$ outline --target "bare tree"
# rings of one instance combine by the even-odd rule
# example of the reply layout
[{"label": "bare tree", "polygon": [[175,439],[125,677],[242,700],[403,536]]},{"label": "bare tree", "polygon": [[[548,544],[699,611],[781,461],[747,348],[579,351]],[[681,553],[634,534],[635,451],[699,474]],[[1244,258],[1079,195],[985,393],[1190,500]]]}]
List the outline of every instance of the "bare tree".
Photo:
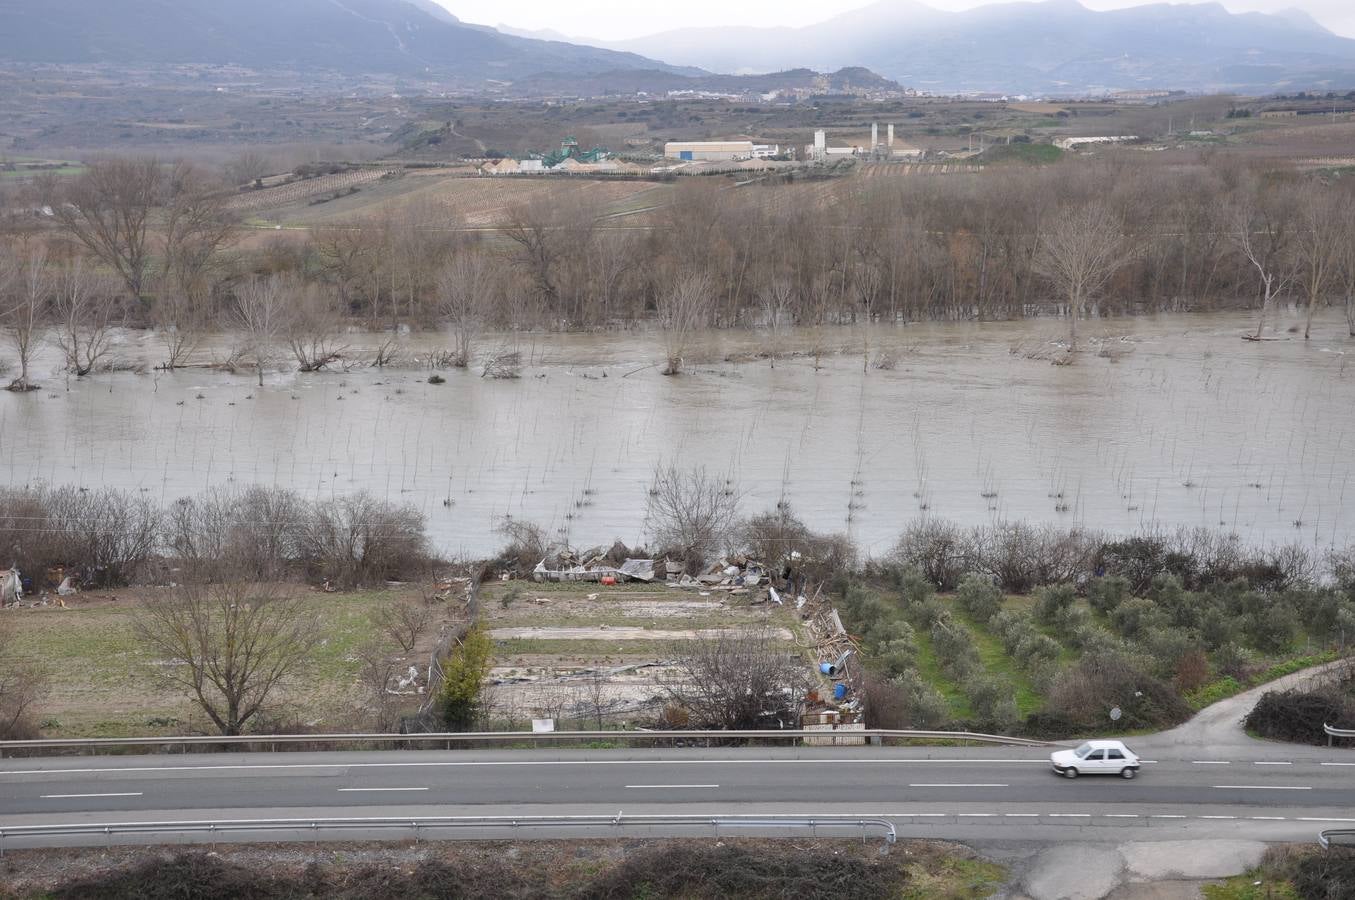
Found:
[{"label": "bare tree", "polygon": [[288,680],[302,671],[310,660],[315,645],[318,622],[300,600],[273,592],[266,586],[241,582],[186,585],[171,595],[156,596],[141,603],[135,625],[148,648],[166,663],[162,673],[205,713],[223,735],[238,735],[264,709]]},{"label": "bare tree", "polygon": [[229,198],[222,184],[192,164],[180,162],[173,167],[167,178],[162,230],[163,238],[163,272],[167,281],[189,296],[198,299],[206,296],[210,274],[219,261],[220,253],[234,240],[238,218],[226,205]]},{"label": "bare tree", "polygon": [[412,652],[420,637],[427,631],[433,620],[433,606],[429,599],[420,600],[405,598],[385,606],[376,613],[375,622],[385,635],[391,639],[404,653]]},{"label": "bare tree", "polygon": [[359,663],[358,680],[373,717],[375,731],[382,733],[393,731],[396,724],[398,699],[392,692],[391,687],[402,671],[402,665],[392,657],[386,644],[379,640],[371,640],[358,647],[356,654]]},{"label": "bare tree", "polygon": [[259,386],[263,386],[263,371],[270,361],[279,336],[285,329],[287,318],[287,307],[291,294],[288,281],[281,275],[263,278],[253,277],[241,284],[235,291],[233,313],[234,325],[242,332],[245,344],[244,351],[254,366]]},{"label": "bare tree", "polygon": [[1084,312],[1087,302],[1098,294],[1123,262],[1124,240],[1119,222],[1105,206],[1097,202],[1088,202],[1060,212],[1052,225],[1041,231],[1034,263],[1036,269],[1048,278],[1068,302],[1070,320],[1069,353],[1077,351],[1077,322]]},{"label": "bare tree", "polygon": [[1344,309],[1350,337],[1355,337],[1355,205],[1344,203],[1339,207],[1339,232],[1337,262],[1337,273],[1344,298]]},{"label": "bare tree", "polygon": [[116,285],[87,266],[82,258],[78,258],[60,269],[55,280],[53,311],[55,339],[63,354],[66,370],[79,377],[90,374],[111,348],[112,330],[116,326],[119,301]]},{"label": "bare tree", "polygon": [[768,333],[765,342],[772,369],[774,368],[777,357],[783,350],[782,346],[784,330],[789,323],[794,293],[794,287],[789,280],[782,278],[771,278],[759,293],[759,301],[764,325]]},{"label": "bare tree", "polygon": [[440,313],[451,325],[456,342],[456,348],[452,358],[452,365],[466,369],[471,363],[473,342],[484,328],[485,319],[495,300],[499,287],[496,267],[481,253],[461,253],[437,274],[437,288]]},{"label": "bare tree", "polygon": [[1314,311],[1317,304],[1337,275],[1342,249],[1342,211],[1348,200],[1333,198],[1324,187],[1309,186],[1299,196],[1299,216],[1302,227],[1296,233],[1297,281],[1306,295],[1307,303],[1304,332],[1304,339],[1309,341]]},{"label": "bare tree", "polygon": [[19,658],[13,630],[9,622],[0,622],[0,739],[9,740],[33,738],[37,736],[38,729],[32,718],[33,711],[44,695],[47,685],[46,675],[33,664]]},{"label": "bare tree", "polygon": [[685,554],[690,566],[698,564],[724,541],[734,523],[741,496],[729,480],[708,474],[702,466],[683,469],[671,464],[656,467],[650,489],[647,514],[650,529],[663,549]]},{"label": "bare tree", "polygon": [[672,701],[687,711],[694,727],[736,730],[775,727],[795,727],[799,705],[810,684],[809,667],[806,660],[770,626],[747,631],[724,630],[716,637],[683,642],[672,648],[674,671],[664,686]]},{"label": "bare tree", "polygon": [[46,182],[45,189],[53,197],[52,214],[62,226],[101,262],[116,271],[131,296],[140,299],[143,293],[151,259],[149,235],[152,213],[162,200],[164,179],[160,164],[154,157],[94,162],[85,172],[66,183]]},{"label": "bare tree", "polygon": [[666,358],[665,376],[680,374],[694,332],[708,323],[711,304],[711,280],[706,272],[689,272],[680,275],[665,289],[660,291],[657,302],[657,310],[663,334]]},{"label": "bare tree", "polygon": [[1296,272],[1293,254],[1293,211],[1285,196],[1272,189],[1269,193],[1255,195],[1244,200],[1234,213],[1236,237],[1240,249],[1257,273],[1262,287],[1262,304],[1258,318],[1254,339],[1260,339],[1274,298],[1281,293],[1294,277]]},{"label": "bare tree", "polygon": [[613,694],[605,673],[599,668],[594,668],[588,675],[582,690],[582,703],[597,730],[603,730],[606,719],[617,706],[617,701]]},{"label": "bare tree", "polygon": [[8,278],[0,278],[0,282],[8,281],[15,286],[7,299],[4,291],[0,290],[0,318],[16,351],[20,368],[19,374],[8,386],[9,391],[24,392],[38,389],[29,379],[29,372],[38,336],[46,314],[51,292],[51,280],[47,270],[45,249],[35,247],[24,262],[11,266]]},{"label": "bare tree", "polygon": [[284,331],[287,345],[302,372],[318,371],[341,358],[347,347],[339,343],[343,320],[332,296],[321,286],[292,284],[284,318]]}]

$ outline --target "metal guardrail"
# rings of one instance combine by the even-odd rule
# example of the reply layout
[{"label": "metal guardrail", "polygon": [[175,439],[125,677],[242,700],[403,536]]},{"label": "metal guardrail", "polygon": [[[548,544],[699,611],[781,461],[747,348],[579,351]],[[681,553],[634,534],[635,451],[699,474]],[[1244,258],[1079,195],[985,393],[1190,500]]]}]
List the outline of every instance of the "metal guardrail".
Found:
[{"label": "metal guardrail", "polygon": [[1319,832],[1319,843],[1325,851],[1332,846],[1355,846],[1355,829],[1330,829]]},{"label": "metal guardrail", "polygon": [[586,731],[389,734],[346,734],[136,737],[118,738],[13,740],[0,742],[0,758],[8,751],[57,750],[96,750],[107,747],[220,745],[373,744],[410,743],[415,744],[442,743],[449,748],[453,745],[485,744],[558,743],[574,741],[617,741],[629,743],[708,740],[733,741],[817,740],[836,743],[845,739],[914,740],[940,740],[1036,747],[1048,746],[1048,742],[1024,738],[968,732],[927,731],[880,729],[852,730],[785,730]]},{"label": "metal guardrail", "polygon": [[716,835],[721,828],[808,829],[814,837],[820,828],[859,828],[864,841],[868,828],[881,828],[886,843],[895,843],[897,836],[894,824],[886,819],[828,815],[817,817],[762,815],[624,815],[619,812],[613,816],[500,816],[454,817],[450,816],[259,819],[89,823],[6,826],[0,825],[0,854],[2,858],[7,840],[90,835],[105,837],[110,847],[116,835],[188,835],[210,838],[235,834],[289,833],[294,839],[319,840],[322,834],[359,830],[390,830],[411,832],[415,840],[447,830],[466,829],[575,828],[641,828],[646,827],[711,828]]},{"label": "metal guardrail", "polygon": [[1355,729],[1342,729],[1333,727],[1328,724],[1324,723],[1324,731],[1328,737],[1328,747],[1333,746],[1333,742],[1335,738],[1344,738],[1355,739]]}]

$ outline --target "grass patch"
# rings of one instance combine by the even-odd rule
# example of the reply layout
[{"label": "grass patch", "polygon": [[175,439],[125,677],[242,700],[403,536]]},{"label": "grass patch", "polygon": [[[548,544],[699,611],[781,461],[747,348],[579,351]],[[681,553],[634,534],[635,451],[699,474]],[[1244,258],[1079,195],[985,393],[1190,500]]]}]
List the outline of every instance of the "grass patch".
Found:
[{"label": "grass patch", "polygon": [[946,699],[950,707],[952,717],[958,719],[967,719],[973,716],[973,712],[969,699],[954,681],[947,677],[941,667],[931,640],[931,636],[923,629],[916,629],[917,657],[917,670],[922,679],[936,688]]},{"label": "grass patch", "polygon": [[1000,641],[982,626],[972,621],[957,605],[952,605],[952,614],[970,629],[981,661],[987,672],[1013,687],[1018,711],[1023,718],[1040,709],[1044,705],[1045,697],[1037,691],[1027,675],[1007,653]]},{"label": "grass patch", "polygon": [[1261,869],[1254,869],[1243,874],[1231,877],[1222,884],[1202,886],[1202,895],[1205,900],[1300,900],[1300,895],[1289,881],[1272,877]]},{"label": "grass patch", "polygon": [[563,661],[571,659],[605,659],[627,657],[665,658],[671,655],[675,643],[670,641],[628,640],[511,638],[495,641],[494,662],[499,665],[504,665],[508,658],[522,656],[554,656]]},{"label": "grass patch", "polygon": [[1005,882],[1006,872],[1001,866],[985,860],[956,857],[946,857],[930,865],[910,866],[908,884],[900,895],[903,900],[977,900],[991,896]]},{"label": "grass patch", "polygon": [[1064,151],[1053,144],[1033,143],[1015,143],[1011,144],[996,144],[988,148],[976,159],[982,164],[996,164],[1011,163],[1031,165],[1045,165],[1058,162],[1064,156]]}]

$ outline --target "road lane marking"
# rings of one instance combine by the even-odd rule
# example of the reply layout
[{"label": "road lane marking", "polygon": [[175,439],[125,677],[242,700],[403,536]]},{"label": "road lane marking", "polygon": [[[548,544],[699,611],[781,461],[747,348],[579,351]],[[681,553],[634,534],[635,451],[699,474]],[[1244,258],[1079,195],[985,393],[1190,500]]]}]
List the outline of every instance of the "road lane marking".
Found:
[{"label": "road lane marking", "polygon": [[994,813],[958,813],[957,817],[995,817],[998,815]]},{"label": "road lane marking", "polygon": [[719,788],[719,784],[632,784],[623,786],[628,789],[714,789]]},{"label": "road lane marking", "polygon": [[1149,816],[1149,818],[1162,819],[1184,819],[1188,816],[1175,814],[1155,814]]},{"label": "road lane marking", "polygon": [[1018,814],[1008,813],[1003,815],[1006,817],[1039,817],[1039,814],[1029,813],[1020,813]]},{"label": "road lane marking", "polygon": [[1198,761],[1190,761],[1196,765],[1228,765],[1232,763],[1229,761],[1207,760]]},{"label": "road lane marking", "polygon": [[953,764],[985,765],[998,763],[1048,766],[1048,759],[898,759],[882,758],[860,759],[778,759],[584,760],[451,761],[397,762],[338,762],[153,766],[123,767],[119,766],[58,769],[54,768],[15,770],[0,769],[0,777],[15,775],[135,773],[323,769],[484,767],[504,767],[650,765],[770,765],[774,764],[821,765],[865,764],[870,765]]},{"label": "road lane marking", "polygon": [[1286,821],[1285,817],[1269,816],[1253,816],[1248,818],[1252,820],[1271,821]]},{"label": "road lane marking", "polygon": [[1089,818],[1091,814],[1070,814],[1050,813],[1047,817],[1066,817]]},{"label": "road lane marking", "polygon": [[1294,763],[1287,761],[1258,761],[1253,763],[1253,765],[1262,766],[1288,766]]},{"label": "road lane marking", "polygon": [[1139,814],[1103,814],[1103,817],[1114,818],[1139,818]]},{"label": "road lane marking", "polygon": [[912,783],[907,786],[914,788],[944,788],[948,787],[965,788],[1002,788],[1010,786],[1006,784],[986,783]]},{"label": "road lane marking", "polygon": [[1329,822],[1338,822],[1342,823],[1355,822],[1355,818],[1340,818],[1318,817],[1296,817],[1296,821]]},{"label": "road lane marking", "polygon": [[112,792],[108,793],[61,794],[53,794],[41,795],[41,799],[77,799],[111,797],[126,797],[143,796],[143,792]]},{"label": "road lane marking", "polygon": [[1212,819],[1227,820],[1236,819],[1236,816],[1224,815],[1202,815],[1197,818],[1204,819]]},{"label": "road lane marking", "polygon": [[1351,766],[1355,766],[1355,762],[1323,762],[1319,765],[1326,766],[1340,767]]},{"label": "road lane marking", "polygon": [[428,791],[429,787],[344,787],[336,789],[340,792],[417,792]]},{"label": "road lane marking", "polygon": [[1303,791],[1312,790],[1313,788],[1309,786],[1250,785],[1213,785],[1212,787],[1216,789],[1269,790],[1284,790]]}]

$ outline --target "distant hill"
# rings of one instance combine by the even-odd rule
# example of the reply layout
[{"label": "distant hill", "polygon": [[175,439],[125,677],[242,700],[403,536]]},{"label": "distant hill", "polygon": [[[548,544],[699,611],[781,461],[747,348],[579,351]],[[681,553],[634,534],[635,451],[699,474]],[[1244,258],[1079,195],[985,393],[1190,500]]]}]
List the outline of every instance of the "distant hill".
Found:
[{"label": "distant hill", "polygon": [[509,80],[549,70],[566,75],[640,68],[680,74],[700,73],[629,53],[559,42],[526,39],[463,23],[432,0],[0,0],[0,60],[10,63],[110,64],[137,67],[160,64],[233,64],[261,70],[297,69],[357,74],[384,73],[478,83],[489,79]]},{"label": "distant hill", "polygon": [[912,0],[886,0],[805,28],[689,28],[603,45],[719,72],[770,72],[804,66],[824,71],[860,65],[912,87],[939,92],[976,91],[1037,94],[1139,89],[1262,92],[1355,87],[1355,41],[1333,34],[1302,12],[1231,14],[1219,4],[1156,4],[1103,12],[1090,11],[1073,0],[1047,0],[984,6],[961,12],[942,12]]},{"label": "distant hill", "polygon": [[731,75],[709,74],[686,76],[667,71],[631,69],[592,74],[564,80],[558,73],[544,73],[514,82],[512,93],[528,95],[558,92],[563,84],[579,94],[590,96],[647,94],[663,94],[676,91],[741,94],[781,91],[808,91],[824,94],[902,92],[902,86],[864,68],[848,67],[829,73],[821,73],[804,68],[755,75]]}]

